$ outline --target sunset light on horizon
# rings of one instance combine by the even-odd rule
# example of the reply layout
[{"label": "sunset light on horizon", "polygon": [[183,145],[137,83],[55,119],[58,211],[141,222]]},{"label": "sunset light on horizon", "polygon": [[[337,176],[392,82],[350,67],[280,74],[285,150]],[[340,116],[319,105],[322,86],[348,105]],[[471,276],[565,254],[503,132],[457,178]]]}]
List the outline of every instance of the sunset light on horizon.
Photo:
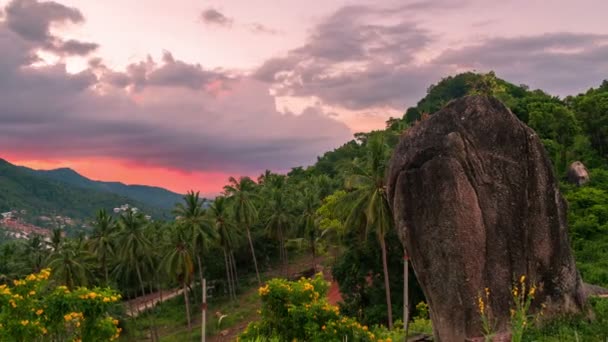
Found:
[{"label": "sunset light on horizon", "polygon": [[550,12],[545,2],[521,0],[497,3],[475,0],[392,1],[340,0],[298,2],[289,0],[269,7],[267,1],[148,1],[143,10],[141,1],[43,0],[0,0],[0,154],[8,162],[38,169],[69,167],[91,179],[158,186],[182,193],[194,189],[210,197],[220,193],[229,176],[258,176],[267,169],[284,173],[295,167],[312,165],[317,157],[353,139],[353,133],[382,129],[389,117],[399,117],[443,77],[467,70],[495,71],[498,76],[561,96],[579,93],[602,82],[608,69],[608,28],[605,24],[608,2],[594,1],[594,6],[581,6],[569,1],[554,1]]}]

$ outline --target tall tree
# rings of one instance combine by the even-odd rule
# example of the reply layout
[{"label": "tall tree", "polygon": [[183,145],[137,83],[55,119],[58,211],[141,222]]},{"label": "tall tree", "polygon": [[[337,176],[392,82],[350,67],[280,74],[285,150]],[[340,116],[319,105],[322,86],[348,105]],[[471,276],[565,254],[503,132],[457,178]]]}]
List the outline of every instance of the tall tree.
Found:
[{"label": "tall tree", "polygon": [[179,225],[175,225],[172,230],[170,235],[171,237],[168,250],[163,261],[164,268],[167,274],[175,278],[181,286],[183,290],[188,328],[190,332],[192,329],[191,316],[190,311],[188,293],[188,287],[192,280],[194,272],[194,266],[191,245],[189,242],[189,234]]},{"label": "tall tree", "polygon": [[145,225],[148,223],[143,214],[139,212],[135,212],[128,210],[120,216],[118,220],[117,245],[121,247],[118,252],[119,260],[119,267],[125,270],[135,270],[142,296],[146,295],[145,286],[142,274],[142,268],[145,267],[148,256],[148,252],[152,247],[145,235]]},{"label": "tall tree", "polygon": [[224,191],[229,197],[234,207],[234,213],[236,221],[245,227],[255,269],[258,282],[261,286],[261,281],[254,247],[251,235],[251,227],[258,217],[258,212],[253,200],[254,195],[253,191],[255,187],[255,183],[248,177],[241,177],[238,181],[233,177],[229,177],[229,185],[224,186]]},{"label": "tall tree", "polygon": [[212,221],[219,236],[218,240],[224,254],[224,260],[230,297],[235,300],[236,296],[236,266],[232,256],[233,249],[236,245],[237,233],[236,227],[229,214],[225,197],[219,196],[221,197],[217,197],[209,209],[209,216]]},{"label": "tall tree", "polygon": [[287,262],[287,255],[285,245],[286,232],[290,228],[291,223],[294,219],[290,212],[285,189],[281,188],[277,188],[272,190],[268,204],[268,211],[269,217],[266,226],[268,233],[279,242],[279,247],[280,257],[283,267]]},{"label": "tall tree", "polygon": [[87,286],[90,276],[90,262],[91,256],[82,243],[77,240],[70,240],[61,244],[60,248],[52,251],[48,258],[47,267],[53,269],[53,278],[71,289],[78,286]]},{"label": "tall tree", "polygon": [[374,230],[381,248],[389,330],[393,328],[391,296],[387,263],[387,252],[385,240],[386,233],[392,228],[393,223],[392,214],[386,194],[385,174],[387,162],[391,152],[386,145],[382,133],[376,133],[369,136],[367,142],[367,155],[363,160],[354,162],[351,174],[347,180],[346,187],[351,191],[343,199],[351,209],[346,221],[346,227],[364,227],[365,231]]},{"label": "tall tree", "polygon": [[105,285],[108,286],[109,282],[109,274],[108,267],[109,259],[114,256],[114,244],[116,232],[116,225],[113,218],[103,208],[97,212],[96,218],[93,224],[93,230],[89,242],[93,253],[97,258],[104,274]]},{"label": "tall tree", "polygon": [[302,232],[308,241],[312,256],[312,263],[313,269],[316,273],[316,242],[319,236],[317,226],[317,220],[316,211],[319,205],[319,201],[313,190],[307,189],[303,192],[302,200],[302,212],[299,219]]},{"label": "tall tree", "polygon": [[196,258],[198,267],[201,286],[203,282],[203,266],[201,260],[201,255],[206,246],[212,241],[216,239],[217,235],[210,221],[206,218],[204,209],[202,208],[203,200],[199,197],[199,192],[189,191],[184,198],[184,203],[177,203],[173,212],[177,217],[176,224],[183,228],[192,243],[192,253]]}]

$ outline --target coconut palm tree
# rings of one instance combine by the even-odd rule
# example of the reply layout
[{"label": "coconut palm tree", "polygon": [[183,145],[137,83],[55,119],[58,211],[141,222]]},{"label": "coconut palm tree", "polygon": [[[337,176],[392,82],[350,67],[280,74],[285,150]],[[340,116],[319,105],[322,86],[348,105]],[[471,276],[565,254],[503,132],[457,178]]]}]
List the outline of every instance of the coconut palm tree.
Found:
[{"label": "coconut palm tree", "polygon": [[346,227],[364,227],[366,237],[368,231],[374,230],[381,248],[389,330],[392,329],[392,312],[387,259],[387,252],[385,240],[386,233],[393,227],[392,213],[387,199],[385,177],[386,167],[390,152],[384,141],[384,137],[380,134],[371,134],[366,141],[368,154],[363,160],[354,162],[351,174],[347,180],[346,188],[351,191],[342,198],[351,209],[346,221]]},{"label": "coconut palm tree", "polygon": [[218,233],[219,238],[218,241],[223,251],[230,298],[236,299],[236,266],[233,257],[233,249],[236,245],[237,237],[238,239],[236,227],[229,214],[226,198],[221,196],[217,197],[209,209],[209,217]]},{"label": "coconut palm tree", "polygon": [[301,205],[303,210],[299,218],[301,231],[308,241],[311,250],[313,270],[316,272],[316,242],[319,236],[317,227],[316,216],[316,210],[319,206],[317,196],[311,189],[305,189],[302,197],[302,201]]},{"label": "coconut palm tree", "polygon": [[256,184],[248,177],[241,177],[238,181],[233,177],[229,177],[229,185],[224,186],[224,191],[229,197],[234,209],[235,218],[238,223],[245,227],[251,251],[257,278],[259,286],[261,284],[261,280],[257,263],[254,246],[251,236],[251,227],[258,217],[258,211],[254,204],[253,199],[256,196],[252,193]]},{"label": "coconut palm tree", "polygon": [[199,196],[199,192],[189,191],[184,198],[184,203],[177,203],[173,213],[177,217],[176,224],[183,228],[192,243],[192,251],[196,258],[198,266],[201,285],[203,281],[203,268],[201,260],[201,255],[207,244],[213,241],[217,238],[217,234],[212,225],[205,215],[205,211],[202,207],[203,201]]},{"label": "coconut palm tree", "polygon": [[123,272],[126,270],[135,270],[142,296],[146,294],[144,282],[142,275],[142,268],[146,266],[148,255],[148,251],[152,249],[151,244],[145,234],[145,227],[147,221],[142,213],[129,210],[120,216],[118,220],[117,245],[120,246],[118,251],[119,265]]},{"label": "coconut palm tree", "polygon": [[288,202],[288,198],[283,188],[272,189],[271,195],[270,193],[271,198],[268,204],[268,209],[269,217],[266,226],[267,231],[271,236],[279,241],[280,260],[284,266],[287,262],[287,255],[285,245],[286,234],[290,227],[294,219],[290,212],[290,207]]},{"label": "coconut palm tree", "polygon": [[88,252],[83,243],[77,240],[70,240],[61,244],[61,248],[52,251],[47,260],[47,266],[53,270],[52,277],[71,289],[77,286],[86,286],[90,277],[90,262],[92,255]]},{"label": "coconut palm tree", "polygon": [[189,234],[177,223],[172,229],[167,253],[163,260],[164,268],[168,275],[176,279],[181,286],[183,290],[187,320],[188,330],[192,330],[189,298],[188,297],[188,287],[192,281],[194,270],[194,266],[192,249],[192,245],[189,241]]},{"label": "coconut palm tree", "polygon": [[114,254],[114,246],[116,231],[116,225],[112,216],[110,216],[103,208],[97,212],[96,218],[93,224],[93,230],[89,242],[93,253],[99,262],[104,274],[105,285],[108,286],[109,282],[109,277],[108,266],[109,260]]}]

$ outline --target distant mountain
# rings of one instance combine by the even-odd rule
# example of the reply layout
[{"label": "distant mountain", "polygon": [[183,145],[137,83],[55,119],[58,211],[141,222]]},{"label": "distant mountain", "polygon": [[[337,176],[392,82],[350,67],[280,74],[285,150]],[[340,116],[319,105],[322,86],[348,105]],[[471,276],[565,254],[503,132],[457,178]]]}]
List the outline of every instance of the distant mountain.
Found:
[{"label": "distant mountain", "polygon": [[181,202],[183,195],[162,188],[142,185],[129,185],[119,182],[107,182],[91,180],[68,168],[61,168],[52,170],[30,170],[36,174],[51,179],[83,188],[112,193],[128,197],[153,207],[171,210],[177,202]]},{"label": "distant mountain", "polygon": [[[11,210],[25,210],[31,215],[59,215],[82,219],[92,218],[97,210],[103,208],[110,210],[123,204],[129,204],[157,218],[170,217],[169,210],[148,204],[128,196],[86,187],[55,179],[41,172],[27,168],[14,165],[0,158],[0,212]],[[60,173],[68,174],[65,170]]]}]

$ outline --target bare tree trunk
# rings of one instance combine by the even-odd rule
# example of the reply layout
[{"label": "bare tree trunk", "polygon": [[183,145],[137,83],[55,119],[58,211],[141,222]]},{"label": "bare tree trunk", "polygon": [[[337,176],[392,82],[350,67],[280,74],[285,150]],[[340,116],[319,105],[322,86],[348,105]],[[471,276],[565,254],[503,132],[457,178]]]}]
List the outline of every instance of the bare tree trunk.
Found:
[{"label": "bare tree trunk", "polygon": [[310,242],[311,245],[312,259],[313,272],[316,273],[316,252],[314,239],[311,239]]},{"label": "bare tree trunk", "polygon": [[[136,271],[140,285],[141,290],[142,292],[142,296],[145,296],[145,289],[139,266],[140,265],[136,264]],[[153,315],[150,315],[150,334],[152,338],[153,341],[154,339],[154,322],[152,318]],[[145,310],[147,307],[147,303],[144,307]],[[145,304],[145,300],[144,298],[144,302]],[[139,308],[138,306],[138,310],[139,312]]]},{"label": "bare tree trunk", "polygon": [[229,295],[230,299],[234,299],[233,298],[232,281],[231,270],[229,263],[228,256],[224,247],[223,250],[224,256],[226,271],[227,279],[228,283],[228,287]]},{"label": "bare tree trunk", "polygon": [[[197,260],[199,271],[199,278],[201,286],[202,288],[203,276],[203,272],[201,259],[199,254],[197,254]],[[201,298],[201,302],[202,304],[202,300]]]},{"label": "bare tree trunk", "polygon": [[384,278],[386,297],[387,310],[388,320],[388,327],[391,331],[393,326],[392,311],[390,291],[389,278],[387,263],[387,254],[385,242],[384,237],[381,237],[380,240],[382,255]]},{"label": "bare tree trunk", "polygon": [[190,305],[188,295],[188,287],[185,281],[183,283],[183,295],[185,303],[186,312],[187,320],[188,330],[191,334],[192,330],[191,320],[190,309]]},{"label": "bare tree trunk", "polygon": [[252,240],[250,230],[248,225],[246,228],[251,251],[255,269],[256,273],[257,280],[259,285],[261,285],[261,279],[259,273],[256,256],[255,257],[255,252]]},{"label": "bare tree trunk", "polygon": [[229,252],[231,257],[232,263],[233,271],[235,282],[235,290],[238,289],[239,285],[239,280],[237,270],[236,263],[233,251],[231,249]]}]

